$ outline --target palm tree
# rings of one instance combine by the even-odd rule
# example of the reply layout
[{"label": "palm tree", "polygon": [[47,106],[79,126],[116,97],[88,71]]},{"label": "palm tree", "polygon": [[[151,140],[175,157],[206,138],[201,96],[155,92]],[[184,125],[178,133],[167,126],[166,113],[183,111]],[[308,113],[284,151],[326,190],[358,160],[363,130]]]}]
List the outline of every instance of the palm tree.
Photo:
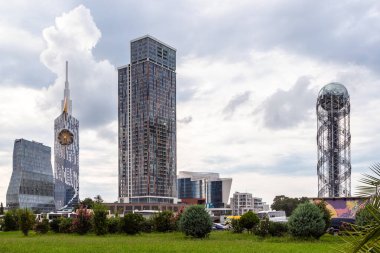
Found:
[{"label": "palm tree", "polygon": [[[347,237],[341,237],[346,241],[348,245],[348,252],[357,253],[371,252],[376,253],[380,252],[380,193],[379,195],[380,187],[380,162],[371,166],[370,169],[375,175],[367,174],[363,174],[363,178],[358,181],[364,185],[358,186],[359,194],[360,195],[369,199],[365,207],[372,219],[369,225],[362,226],[356,225],[352,225],[352,230]],[[343,251],[347,253],[347,250]]]}]

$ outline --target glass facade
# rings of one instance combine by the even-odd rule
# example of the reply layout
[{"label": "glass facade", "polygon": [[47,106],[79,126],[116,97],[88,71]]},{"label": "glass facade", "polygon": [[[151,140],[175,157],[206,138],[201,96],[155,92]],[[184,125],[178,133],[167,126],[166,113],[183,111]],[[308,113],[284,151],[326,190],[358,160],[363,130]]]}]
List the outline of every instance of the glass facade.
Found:
[{"label": "glass facade", "polygon": [[228,201],[232,180],[231,178],[220,178],[218,173],[193,172],[181,171],[178,177],[178,198],[185,202],[192,203],[191,199],[204,199],[207,207],[212,208],[222,208],[226,206]]},{"label": "glass facade", "polygon": [[55,201],[56,209],[60,210],[67,209],[72,209],[74,205],[79,204],[79,121],[71,115],[72,103],[70,99],[70,95],[68,79],[68,66],[66,61],[66,78],[64,94],[64,98],[62,102],[62,114],[54,121],[54,141],[55,139],[54,150],[55,159],[54,163],[55,195]]},{"label": "glass facade", "polygon": [[176,59],[176,50],[150,36],[145,36],[131,42],[131,64],[118,68],[118,92],[119,144],[119,198],[128,198],[130,202],[155,202],[159,200],[154,196],[172,198],[177,198],[176,175],[176,75],[175,71]]},{"label": "glass facade", "polygon": [[55,207],[54,202],[54,185],[51,161],[51,148],[40,143],[28,141],[23,139],[17,139],[14,144],[13,159],[13,170],[6,197],[7,206],[11,209],[20,208],[28,208],[33,210],[33,211],[46,212],[54,211]]}]

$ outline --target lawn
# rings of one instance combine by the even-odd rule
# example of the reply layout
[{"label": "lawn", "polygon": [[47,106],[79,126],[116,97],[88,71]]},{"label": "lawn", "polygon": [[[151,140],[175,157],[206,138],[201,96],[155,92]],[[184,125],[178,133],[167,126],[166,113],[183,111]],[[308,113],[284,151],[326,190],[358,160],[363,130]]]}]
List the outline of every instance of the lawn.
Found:
[{"label": "lawn", "polygon": [[58,234],[50,233],[46,235],[36,235],[33,231],[28,237],[24,237],[20,232],[0,232],[0,253],[13,252],[40,253],[48,253],[63,252],[75,253],[118,252],[224,252],[228,253],[233,252],[287,252],[291,253],[336,252],[336,249],[342,245],[340,238],[329,235],[325,235],[318,241],[297,241],[291,238],[269,238],[263,239],[247,234],[233,234],[229,232],[221,232],[217,231],[212,233],[208,238],[203,240],[187,238],[180,233],[162,233],[142,234],[134,236],[120,235],[110,235],[99,237],[92,234],[81,236],[74,234]]}]

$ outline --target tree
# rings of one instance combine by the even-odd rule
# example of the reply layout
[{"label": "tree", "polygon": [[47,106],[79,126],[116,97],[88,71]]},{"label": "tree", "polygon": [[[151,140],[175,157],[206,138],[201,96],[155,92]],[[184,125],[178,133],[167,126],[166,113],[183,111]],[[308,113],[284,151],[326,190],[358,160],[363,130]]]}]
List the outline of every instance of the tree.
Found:
[{"label": "tree", "polygon": [[233,233],[242,233],[244,229],[244,226],[243,228],[240,222],[240,219],[235,219],[234,217],[231,221],[231,229]]},{"label": "tree", "polygon": [[180,227],[183,233],[187,236],[191,236],[197,238],[203,238],[209,235],[212,229],[212,223],[211,218],[203,206],[198,205],[194,205],[185,209],[185,210],[181,217],[180,222]]},{"label": "tree", "polygon": [[112,218],[108,219],[108,231],[111,235],[112,234],[116,233],[120,231],[120,218],[118,217],[110,217]]},{"label": "tree", "polygon": [[0,204],[0,215],[3,215],[4,213],[4,209],[2,201]]},{"label": "tree", "polygon": [[25,208],[26,209],[20,209],[18,212],[19,220],[18,218],[19,222],[20,229],[25,236],[28,236],[29,230],[31,230],[33,228],[34,222],[34,218],[35,218],[33,214],[30,210]]},{"label": "tree", "polygon": [[315,204],[320,210],[322,212],[324,221],[325,221],[325,231],[330,228],[331,222],[331,212],[327,209],[326,205],[327,205],[325,201],[323,200],[316,203]]},{"label": "tree", "polygon": [[175,230],[175,225],[174,216],[173,212],[169,211],[161,211],[163,212],[156,213],[153,217],[153,219],[154,229],[159,232],[167,232]]},{"label": "tree", "polygon": [[17,218],[12,212],[9,211],[5,213],[3,227],[3,231],[13,231],[18,229]]},{"label": "tree", "polygon": [[77,216],[73,221],[73,227],[74,231],[81,235],[83,235],[90,231],[91,227],[91,214],[87,208],[84,208],[82,205],[77,211]]},{"label": "tree", "polygon": [[288,222],[289,232],[295,237],[305,238],[312,237],[317,239],[321,237],[324,233],[325,223],[323,219],[323,215],[319,208],[315,205],[309,202],[304,203],[299,205],[294,211],[290,217]]},{"label": "tree", "polygon": [[98,195],[94,197],[95,203],[102,203],[103,201],[102,197],[99,195]]},{"label": "tree", "polygon": [[94,231],[96,235],[104,235],[108,232],[107,221],[108,210],[107,207],[100,203],[95,203],[93,211],[94,209],[93,223]]},{"label": "tree", "polygon": [[141,228],[141,225],[144,220],[143,216],[141,214],[133,213],[128,213],[124,215],[124,216],[121,223],[121,230],[126,233],[130,235],[134,235],[139,233]]},{"label": "tree", "polygon": [[88,209],[92,209],[94,205],[94,201],[90,198],[85,198],[84,200],[80,202],[80,204]]},{"label": "tree", "polygon": [[248,232],[252,231],[252,230],[260,221],[260,220],[256,214],[251,211],[249,211],[247,212],[241,216],[239,221],[241,226],[247,230]]},{"label": "tree", "polygon": [[286,216],[290,216],[292,214],[293,210],[295,210],[298,205],[307,201],[308,201],[308,198],[307,197],[295,198],[290,198],[286,196],[282,195],[280,195],[275,197],[271,206],[272,209],[277,211],[281,210],[285,211],[286,215]]},{"label": "tree", "polygon": [[350,252],[354,253],[359,252],[380,252],[380,178],[380,162],[371,166],[370,169],[374,175],[370,174],[363,174],[363,178],[358,181],[363,184],[358,187],[359,193],[362,197],[368,198],[368,201],[364,209],[362,214],[359,214],[359,224],[350,225],[353,231],[347,233],[350,236],[340,237],[347,242],[344,252]]}]

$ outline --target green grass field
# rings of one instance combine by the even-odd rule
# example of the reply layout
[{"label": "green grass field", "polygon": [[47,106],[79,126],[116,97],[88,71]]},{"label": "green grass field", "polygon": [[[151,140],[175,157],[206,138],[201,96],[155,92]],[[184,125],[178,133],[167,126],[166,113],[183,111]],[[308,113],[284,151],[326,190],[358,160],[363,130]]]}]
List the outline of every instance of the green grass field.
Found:
[{"label": "green grass field", "polygon": [[120,252],[224,252],[228,253],[233,252],[277,252],[292,253],[335,252],[342,244],[341,240],[337,237],[329,235],[325,235],[318,241],[297,241],[291,238],[271,238],[261,239],[249,234],[233,234],[229,232],[221,232],[217,231],[212,233],[209,238],[201,240],[184,237],[181,233],[162,233],[142,234],[134,236],[120,235],[110,235],[99,237],[92,234],[81,236],[74,234],[58,234],[50,233],[46,235],[36,235],[33,231],[28,237],[24,237],[20,232],[0,232],[0,253],[12,252],[41,253],[53,253],[58,252],[67,253],[73,253]]}]

